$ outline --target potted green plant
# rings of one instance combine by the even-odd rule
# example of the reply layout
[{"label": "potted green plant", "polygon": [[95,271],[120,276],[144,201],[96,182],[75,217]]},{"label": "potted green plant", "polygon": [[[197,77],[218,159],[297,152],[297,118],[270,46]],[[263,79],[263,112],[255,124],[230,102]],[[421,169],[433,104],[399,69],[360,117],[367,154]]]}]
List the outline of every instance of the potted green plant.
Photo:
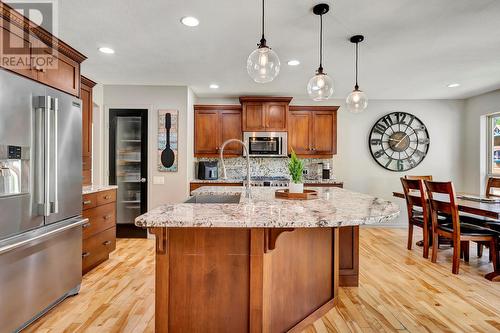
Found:
[{"label": "potted green plant", "polygon": [[303,193],[303,185],[302,178],[303,174],[304,164],[297,156],[294,150],[292,148],[291,157],[288,164],[289,173],[290,171],[291,181],[289,187],[289,193]]}]

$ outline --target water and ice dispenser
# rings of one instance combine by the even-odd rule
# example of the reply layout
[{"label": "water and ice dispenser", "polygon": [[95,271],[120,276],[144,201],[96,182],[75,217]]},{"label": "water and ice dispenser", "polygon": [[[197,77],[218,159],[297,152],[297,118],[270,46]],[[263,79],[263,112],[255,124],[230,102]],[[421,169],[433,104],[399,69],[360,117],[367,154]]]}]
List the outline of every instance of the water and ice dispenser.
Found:
[{"label": "water and ice dispenser", "polygon": [[28,191],[29,171],[29,147],[16,146],[12,145],[0,145],[0,197],[20,194]]}]

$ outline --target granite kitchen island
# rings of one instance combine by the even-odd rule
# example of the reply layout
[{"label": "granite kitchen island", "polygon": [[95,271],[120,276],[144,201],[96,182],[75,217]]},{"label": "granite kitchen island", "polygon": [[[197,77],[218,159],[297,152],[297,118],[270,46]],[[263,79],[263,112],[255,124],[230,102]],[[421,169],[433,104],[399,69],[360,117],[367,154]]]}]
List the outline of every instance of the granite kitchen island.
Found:
[{"label": "granite kitchen island", "polygon": [[274,332],[299,331],[322,316],[335,305],[338,296],[339,276],[339,252],[354,250],[339,248],[339,229],[389,221],[399,214],[398,206],[388,201],[338,188],[315,188],[319,193],[318,200],[296,201],[274,199],[274,188],[252,188],[252,198],[245,198],[243,187],[204,187],[195,191],[187,203],[163,205],[137,218],[136,225],[147,228],[156,236],[156,259],[155,322],[156,332]]}]

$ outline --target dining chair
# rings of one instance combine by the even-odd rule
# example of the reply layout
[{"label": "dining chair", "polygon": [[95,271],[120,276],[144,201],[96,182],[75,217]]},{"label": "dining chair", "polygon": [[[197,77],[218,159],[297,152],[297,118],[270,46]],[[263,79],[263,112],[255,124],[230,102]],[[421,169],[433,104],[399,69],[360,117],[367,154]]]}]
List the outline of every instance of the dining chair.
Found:
[{"label": "dining chair", "polygon": [[[412,250],[413,227],[416,226],[423,229],[423,257],[428,259],[429,253],[429,238],[431,225],[430,221],[426,195],[424,188],[424,182],[420,179],[410,179],[406,178],[401,178],[403,189],[407,206],[408,220],[408,232],[407,249]],[[409,195],[413,191],[419,191],[418,195]],[[421,211],[416,210],[415,207],[421,208]]]},{"label": "dining chair", "polygon": [[500,178],[493,177],[489,177],[487,183],[486,192],[486,196],[489,197],[500,197],[500,194],[498,194],[492,193],[492,189],[499,189],[500,191]]},{"label": "dining chair", "polygon": [[[490,254],[495,272],[497,269],[497,262],[496,258],[497,254],[496,247],[497,239],[498,235],[495,231],[479,226],[463,222],[461,224],[456,199],[456,193],[452,182],[436,182],[435,181],[424,181],[430,203],[429,207],[431,212],[434,244],[437,244],[437,240],[439,236],[451,239],[453,243],[453,251],[452,274],[459,274],[459,267],[462,242],[467,242],[471,241],[478,242],[488,242],[490,245]],[[448,214],[451,217],[451,221],[447,223],[438,223],[438,213]],[[437,246],[433,245],[431,260],[434,264],[437,260]],[[444,196],[444,199],[439,196]]]},{"label": "dining chair", "polygon": [[[468,216],[464,216],[464,222],[489,227],[493,229],[500,227],[500,220],[496,220],[488,218],[484,218]],[[494,189],[500,190],[500,178],[492,177],[488,177],[486,189],[485,194],[486,197],[500,197],[500,194],[495,194]],[[477,256],[482,258],[483,250],[483,246],[488,244],[477,243]]]}]

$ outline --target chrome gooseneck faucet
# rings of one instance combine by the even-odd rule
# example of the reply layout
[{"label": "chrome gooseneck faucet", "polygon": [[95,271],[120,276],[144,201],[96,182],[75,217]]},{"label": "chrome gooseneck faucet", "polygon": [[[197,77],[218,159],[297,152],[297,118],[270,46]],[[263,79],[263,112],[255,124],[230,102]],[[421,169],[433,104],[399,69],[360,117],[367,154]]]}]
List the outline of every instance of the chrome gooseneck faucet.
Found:
[{"label": "chrome gooseneck faucet", "polygon": [[224,149],[227,144],[234,142],[241,144],[245,152],[247,165],[246,191],[246,196],[247,198],[251,198],[250,176],[250,159],[248,149],[244,142],[238,139],[229,139],[222,144],[220,151],[220,157],[222,168],[222,172],[223,174],[222,179],[226,180],[227,178],[226,170],[223,155]]}]

